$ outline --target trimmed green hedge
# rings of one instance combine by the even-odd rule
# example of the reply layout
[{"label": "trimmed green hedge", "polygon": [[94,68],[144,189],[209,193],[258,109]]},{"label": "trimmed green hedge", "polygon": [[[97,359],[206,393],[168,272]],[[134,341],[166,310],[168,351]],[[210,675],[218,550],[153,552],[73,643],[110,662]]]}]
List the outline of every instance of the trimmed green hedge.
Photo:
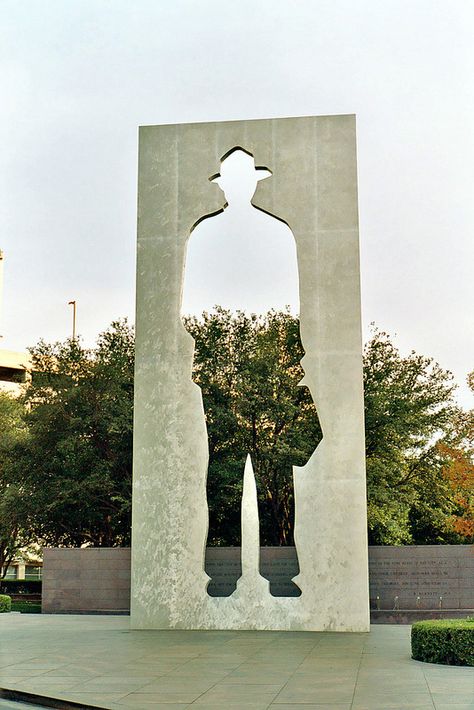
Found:
[{"label": "trimmed green hedge", "polygon": [[41,614],[41,604],[37,604],[36,602],[12,602],[12,611],[18,611],[24,614]]},{"label": "trimmed green hedge", "polygon": [[12,601],[11,606],[11,611],[25,613],[41,613],[41,603],[38,603],[26,601]]},{"label": "trimmed green hedge", "polygon": [[0,597],[0,613],[4,613],[12,611],[11,610],[11,598],[10,596],[1,594]]},{"label": "trimmed green hedge", "polygon": [[411,637],[412,659],[433,663],[455,665],[474,666],[474,617],[466,619],[452,619],[421,621],[412,625]]}]

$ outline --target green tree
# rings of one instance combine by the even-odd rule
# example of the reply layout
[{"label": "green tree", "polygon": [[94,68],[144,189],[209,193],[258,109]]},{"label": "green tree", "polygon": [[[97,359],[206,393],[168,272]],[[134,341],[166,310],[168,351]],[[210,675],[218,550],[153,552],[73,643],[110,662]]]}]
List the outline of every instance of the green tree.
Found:
[{"label": "green tree", "polygon": [[[87,350],[76,339],[51,345],[41,342],[32,350],[34,377],[22,401],[0,400],[0,422],[3,433],[0,448],[0,546],[4,544],[3,558],[29,541],[32,535],[46,544],[111,546],[130,544],[130,528],[134,344],[132,331],[125,321],[117,321],[99,339],[96,348]],[[263,316],[248,316],[220,309],[185,322],[196,342],[193,378],[201,388],[207,415],[210,458],[208,482],[208,499],[211,511],[210,543],[239,545],[243,458],[250,451],[258,483],[263,544],[292,544],[292,465],[304,465],[322,436],[311,395],[306,387],[297,387],[303,373],[300,362],[303,355],[298,321],[288,313],[271,312]],[[473,420],[454,406],[452,376],[429,358],[412,353],[403,357],[385,333],[375,331],[364,352],[364,363],[369,541],[373,544],[442,543],[469,541],[471,493],[465,490],[472,480],[472,443],[467,443],[465,423]]]},{"label": "green tree", "polygon": [[453,399],[455,387],[451,373],[443,369],[430,358],[413,353],[403,357],[385,333],[376,330],[364,351],[364,378],[369,542],[375,544],[437,543],[459,541],[450,535],[447,520],[453,508],[453,495],[442,472],[445,461],[438,446],[439,440],[449,437],[458,412]]},{"label": "green tree", "polygon": [[36,509],[32,523],[37,538],[48,544],[79,546],[86,543],[96,546],[128,545],[130,541],[134,342],[132,330],[125,321],[117,321],[105,332],[100,335],[95,349],[84,349],[77,338],[62,343],[48,344],[41,342],[30,350],[32,356],[33,378],[24,398],[26,408],[25,423],[28,435],[15,446],[8,466],[10,478],[21,482],[22,487],[34,501]]},{"label": "green tree", "polygon": [[305,465],[321,437],[318,418],[308,389],[297,385],[304,375],[300,362],[304,353],[299,336],[299,322],[288,313],[271,311],[264,316],[248,316],[241,312],[233,313],[218,307],[210,314],[204,313],[201,319],[187,318],[186,327],[195,340],[195,350],[193,379],[201,388],[206,412],[209,444],[208,499],[210,510],[209,541],[215,544],[240,544],[240,504],[243,468],[247,452],[251,455],[258,487],[262,544],[275,545],[292,544],[293,506],[292,465]]},{"label": "green tree", "polygon": [[27,433],[24,423],[24,409],[21,402],[4,393],[0,393],[0,428],[1,432],[0,443],[0,568],[1,576],[5,575],[9,565],[19,553],[21,549],[27,547],[34,539],[30,524],[29,493],[19,482],[10,476],[10,462],[17,446],[25,442]]},{"label": "green tree", "polygon": [[[261,317],[236,314],[217,308],[214,313],[187,320],[186,327],[196,341],[193,379],[201,386],[207,415],[210,455],[208,497],[211,513],[210,540],[215,544],[239,544],[242,452],[249,451],[257,462],[256,475],[261,484],[259,495],[263,544],[287,544],[291,538],[288,512],[291,507],[291,464],[305,463],[321,436],[310,394],[295,387],[303,375],[300,363],[303,351],[299,337],[299,321],[287,313],[270,313]],[[386,334],[376,330],[365,349],[364,362],[369,540],[373,544],[393,544],[458,542],[462,539],[454,533],[448,522],[456,506],[452,489],[443,473],[447,458],[438,445],[439,440],[449,441],[459,410],[454,406],[452,376],[431,359],[414,353],[403,358]]]},{"label": "green tree", "polygon": [[[474,410],[460,411],[454,420],[453,429],[449,436],[438,445],[440,455],[445,459],[443,474],[448,484],[456,506],[449,519],[449,528],[462,538],[466,543],[474,543]],[[467,379],[470,389],[474,394],[474,371],[469,374]]]}]

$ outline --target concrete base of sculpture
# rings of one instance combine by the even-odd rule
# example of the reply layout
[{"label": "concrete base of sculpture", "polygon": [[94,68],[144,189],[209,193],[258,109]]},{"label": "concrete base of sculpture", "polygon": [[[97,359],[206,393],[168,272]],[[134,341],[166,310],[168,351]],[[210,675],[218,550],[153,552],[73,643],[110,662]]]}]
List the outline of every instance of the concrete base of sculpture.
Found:
[{"label": "concrete base of sculpture", "polygon": [[[140,131],[133,512],[131,624],[133,628],[240,629],[369,631],[369,613],[363,404],[355,128],[354,116],[330,116],[144,127]],[[224,195],[208,178],[218,173],[221,159],[238,146],[254,156],[255,164],[270,169],[273,177],[260,181],[251,204],[287,222],[296,240],[300,288],[300,329],[304,350],[305,384],[311,389],[324,437],[305,467],[294,467],[295,513],[295,538],[301,574],[294,580],[302,592],[300,598],[273,597],[255,559],[254,515],[244,502],[243,515],[249,514],[250,544],[242,547],[242,579],[230,598],[211,597],[205,592],[209,579],[203,570],[207,531],[206,477],[208,456],[206,427],[200,389],[191,380],[193,341],[182,325],[180,311],[186,244],[196,222],[223,209]]]}]

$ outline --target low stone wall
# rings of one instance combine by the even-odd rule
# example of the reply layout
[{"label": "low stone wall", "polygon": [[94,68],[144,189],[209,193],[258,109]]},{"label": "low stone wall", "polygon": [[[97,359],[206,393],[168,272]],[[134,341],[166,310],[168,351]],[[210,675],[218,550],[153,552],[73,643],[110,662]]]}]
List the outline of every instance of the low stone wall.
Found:
[{"label": "low stone wall", "polygon": [[[439,616],[447,615],[447,610],[474,610],[474,546],[414,546],[398,547],[374,546],[369,548],[370,599],[374,622],[405,623],[409,616],[417,617],[424,610],[431,610]],[[130,550],[126,548],[89,548],[85,549],[45,548],[44,553],[43,578],[43,613],[80,612],[126,613],[129,609],[130,585]],[[272,580],[272,593],[284,596],[294,596],[296,590],[289,580],[299,571],[294,548],[261,548],[261,569],[265,577]],[[206,556],[206,569],[212,580],[208,588],[211,595],[219,596],[231,593],[240,572],[240,548],[208,548]],[[415,611],[411,616],[399,613],[398,609]]]},{"label": "low stone wall", "polygon": [[[271,582],[271,593],[275,596],[288,596],[292,597],[300,595],[300,591],[290,580],[298,574],[299,570],[295,547],[262,547],[260,553],[260,570],[262,575]],[[235,590],[237,581],[241,574],[240,547],[215,547],[206,549],[205,570],[211,579],[207,590],[210,596],[228,596]]]},{"label": "low stone wall", "polygon": [[474,609],[474,547],[466,545],[427,546],[398,547],[380,546],[369,547],[369,574],[371,606],[375,609],[393,610],[397,608],[406,610],[429,609]]},{"label": "low stone wall", "polygon": [[43,562],[42,613],[129,613],[130,604],[131,552],[129,548],[90,548],[82,549],[60,548],[44,548]]},{"label": "low stone wall", "polygon": [[[376,610],[417,610],[474,609],[474,547],[461,545],[443,546],[369,546],[369,576],[371,609]],[[295,596],[295,590],[289,580],[299,572],[294,548],[261,548],[261,573],[272,582],[273,594],[284,596]],[[208,548],[206,556],[206,570],[211,578],[208,590],[212,596],[221,596],[232,592],[240,572],[240,548]]]}]

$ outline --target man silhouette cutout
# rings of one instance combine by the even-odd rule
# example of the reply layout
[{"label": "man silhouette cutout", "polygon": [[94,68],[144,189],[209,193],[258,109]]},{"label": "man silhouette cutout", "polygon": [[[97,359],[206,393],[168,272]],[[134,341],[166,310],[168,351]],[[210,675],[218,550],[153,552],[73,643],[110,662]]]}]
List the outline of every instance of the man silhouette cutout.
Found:
[{"label": "man silhouette cutout", "polygon": [[[217,304],[232,311],[240,310],[250,313],[265,313],[271,309],[284,309],[289,305],[299,311],[299,282],[295,239],[290,229],[285,223],[253,206],[251,202],[258,181],[271,176],[271,172],[262,168],[255,168],[253,157],[241,149],[236,149],[223,159],[220,174],[213,179],[225,193],[226,201],[224,211],[200,222],[192,232],[187,247],[181,313],[185,314],[209,311]],[[290,465],[286,475],[292,484],[293,478],[292,465],[303,466],[319,443],[315,440],[311,450],[299,455]],[[242,450],[233,452],[232,460],[237,463],[243,475],[246,457],[251,452]],[[299,401],[305,395],[310,397],[307,387],[298,387],[294,398]],[[292,495],[292,509],[290,513],[292,534],[287,544],[293,544],[294,510]],[[287,578],[286,582],[293,587],[292,596],[300,596],[301,590]],[[209,530],[217,530],[211,508],[209,514]],[[258,490],[259,488],[258,462],[252,460]],[[238,574],[231,582],[231,593],[235,590]],[[270,593],[279,596],[270,584]],[[208,591],[212,595],[212,580]],[[205,397],[203,401],[207,419]]]},{"label": "man silhouette cutout", "polygon": [[187,248],[182,307],[182,314],[193,313],[201,315],[202,311],[212,309],[216,304],[234,311],[241,310],[251,313],[265,313],[272,308],[282,310],[289,304],[296,313],[299,309],[299,288],[296,245],[292,232],[284,222],[254,207],[251,203],[258,181],[270,177],[272,173],[265,169],[255,169],[253,157],[238,148],[222,161],[220,174],[213,179],[225,193],[226,205],[222,212],[199,222],[191,234]]}]

